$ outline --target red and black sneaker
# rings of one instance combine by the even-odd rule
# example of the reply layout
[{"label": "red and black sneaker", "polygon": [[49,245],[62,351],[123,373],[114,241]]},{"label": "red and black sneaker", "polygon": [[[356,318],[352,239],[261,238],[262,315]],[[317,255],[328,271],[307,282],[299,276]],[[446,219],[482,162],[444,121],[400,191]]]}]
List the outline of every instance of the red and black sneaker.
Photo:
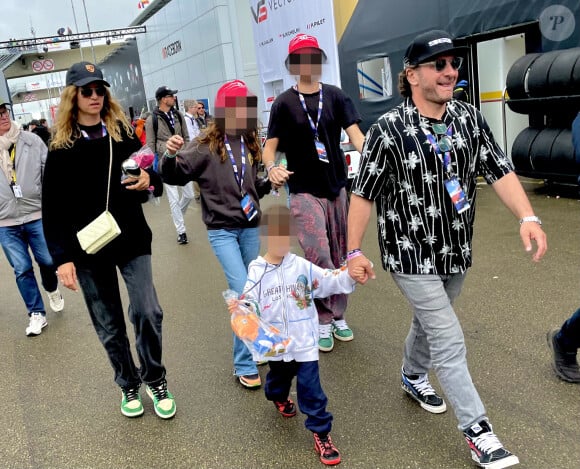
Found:
[{"label": "red and black sneaker", "polygon": [[296,416],[297,413],[295,404],[291,399],[287,399],[287,400],[282,402],[274,401],[274,403],[278,411],[282,416],[287,418]]},{"label": "red and black sneaker", "polygon": [[340,454],[338,450],[334,445],[329,434],[324,435],[316,433],[313,433],[314,440],[315,444],[315,448],[316,452],[320,455],[320,460],[323,464],[328,465],[335,465],[340,463],[341,459]]}]

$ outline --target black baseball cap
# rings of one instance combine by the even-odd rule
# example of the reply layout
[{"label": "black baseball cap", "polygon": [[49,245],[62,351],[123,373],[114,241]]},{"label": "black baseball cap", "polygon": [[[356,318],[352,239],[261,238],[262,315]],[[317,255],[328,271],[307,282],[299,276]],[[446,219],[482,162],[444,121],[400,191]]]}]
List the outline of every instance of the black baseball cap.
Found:
[{"label": "black baseball cap", "polygon": [[404,58],[404,67],[414,66],[431,60],[441,55],[457,55],[461,56],[466,55],[467,47],[463,46],[455,46],[452,37],[448,32],[441,30],[431,30],[418,35],[411,43],[406,50]]},{"label": "black baseball cap", "polygon": [[11,107],[11,104],[8,102],[4,102],[1,98],[0,100],[0,108],[3,107]]},{"label": "black baseball cap", "polygon": [[34,119],[30,121],[29,125],[32,125],[39,126],[40,124],[39,120]]},{"label": "black baseball cap", "polygon": [[155,96],[157,100],[159,100],[166,96],[171,96],[177,94],[178,90],[172,90],[170,89],[166,86],[160,86],[156,91]]},{"label": "black baseball cap", "polygon": [[102,82],[105,86],[110,87],[109,83],[104,80],[102,72],[97,66],[89,62],[80,62],[72,65],[67,72],[66,77],[66,86],[73,85],[79,87],[95,82]]}]

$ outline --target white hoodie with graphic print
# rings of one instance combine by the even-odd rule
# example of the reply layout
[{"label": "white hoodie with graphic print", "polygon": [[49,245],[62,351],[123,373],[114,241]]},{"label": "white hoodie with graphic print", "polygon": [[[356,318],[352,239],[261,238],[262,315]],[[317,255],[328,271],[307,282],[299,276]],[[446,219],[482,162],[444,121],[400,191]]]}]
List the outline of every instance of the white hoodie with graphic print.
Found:
[{"label": "white hoodie with graphic print", "polygon": [[348,275],[346,267],[334,270],[321,268],[290,252],[284,258],[280,265],[269,264],[261,255],[249,264],[248,278],[242,299],[250,302],[264,321],[279,329],[283,333],[293,339],[285,353],[276,357],[268,357],[268,360],[277,360],[305,362],[318,360],[318,315],[314,302],[314,298],[325,298],[334,294],[351,294],[354,290],[355,281]]}]

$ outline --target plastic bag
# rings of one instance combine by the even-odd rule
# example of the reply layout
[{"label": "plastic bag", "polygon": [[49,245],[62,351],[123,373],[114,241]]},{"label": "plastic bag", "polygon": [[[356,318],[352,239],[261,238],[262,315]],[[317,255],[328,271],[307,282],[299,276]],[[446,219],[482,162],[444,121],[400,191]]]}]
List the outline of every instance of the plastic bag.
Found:
[{"label": "plastic bag", "polygon": [[[147,169],[151,168],[154,162],[155,158],[155,153],[151,150],[149,146],[145,145],[137,151],[131,154],[130,159],[134,160],[138,165],[142,169]],[[149,193],[149,201],[155,204],[155,205],[159,205],[160,201],[160,197],[155,197],[154,194],[155,187],[151,185],[148,189]]]},{"label": "plastic bag", "polygon": [[292,340],[288,337],[282,334],[277,328],[266,322],[255,313],[251,307],[245,305],[238,300],[238,296],[236,292],[232,290],[226,290],[222,294],[227,304],[231,314],[231,323],[232,329],[238,338],[243,341],[251,352],[255,361],[261,361],[271,357],[282,355],[287,351],[288,347]]}]

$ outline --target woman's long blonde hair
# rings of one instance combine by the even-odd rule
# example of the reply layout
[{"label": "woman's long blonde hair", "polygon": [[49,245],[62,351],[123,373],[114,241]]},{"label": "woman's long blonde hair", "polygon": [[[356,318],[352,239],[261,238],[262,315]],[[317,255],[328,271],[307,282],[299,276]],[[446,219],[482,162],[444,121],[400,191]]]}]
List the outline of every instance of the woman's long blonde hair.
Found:
[{"label": "woman's long blonde hair", "polygon": [[[213,120],[203,132],[195,139],[201,144],[207,144],[211,152],[217,154],[223,163],[226,160],[227,156],[224,140],[225,130],[223,126],[223,119],[215,118]],[[257,129],[249,129],[243,133],[244,142],[252,156],[251,164],[253,164],[261,161],[262,153],[262,148],[258,138]]]},{"label": "woman's long blonde hair", "polygon": [[[81,135],[78,125],[78,114],[77,91],[78,88],[74,85],[68,85],[61,94],[56,122],[54,126],[53,136],[50,145],[51,149],[71,148],[74,143]],[[122,140],[121,125],[129,136],[132,136],[134,131],[129,121],[120,104],[111,95],[106,86],[103,107],[101,111],[101,118],[105,124],[108,132],[114,140],[118,142]]]}]

